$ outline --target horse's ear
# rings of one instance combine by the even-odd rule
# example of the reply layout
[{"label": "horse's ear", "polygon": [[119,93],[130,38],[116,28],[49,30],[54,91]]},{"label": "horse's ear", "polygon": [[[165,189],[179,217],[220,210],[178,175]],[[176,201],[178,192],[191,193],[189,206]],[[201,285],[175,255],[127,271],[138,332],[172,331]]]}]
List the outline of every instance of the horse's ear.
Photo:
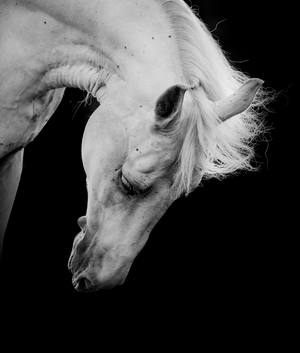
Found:
[{"label": "horse's ear", "polygon": [[232,117],[246,110],[251,104],[258,90],[263,83],[261,79],[256,78],[252,78],[245,82],[236,92],[220,101],[213,103],[213,108],[216,113],[223,122]]},{"label": "horse's ear", "polygon": [[181,84],[177,84],[168,88],[158,99],[156,103],[155,110],[155,129],[159,130],[162,129],[167,130],[174,126],[175,121],[179,118],[184,98],[184,94],[189,87],[186,85]]}]

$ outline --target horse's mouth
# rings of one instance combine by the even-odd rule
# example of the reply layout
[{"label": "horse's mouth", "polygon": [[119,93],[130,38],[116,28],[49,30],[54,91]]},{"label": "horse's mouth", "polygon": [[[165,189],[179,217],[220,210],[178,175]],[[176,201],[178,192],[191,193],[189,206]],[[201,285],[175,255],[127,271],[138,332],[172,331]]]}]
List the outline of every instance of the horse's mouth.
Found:
[{"label": "horse's mouth", "polygon": [[83,276],[76,276],[78,277],[73,277],[72,282],[75,289],[79,292],[93,292],[104,289],[113,289],[115,286],[120,285],[125,281],[125,277],[122,282],[117,283],[112,281],[109,281],[101,283],[96,284],[90,281],[90,280]]},{"label": "horse's mouth", "polygon": [[83,271],[79,274],[74,274],[72,279],[72,283],[75,289],[80,292],[93,292],[104,289],[112,289],[115,287],[123,284],[127,276],[129,269],[121,269],[120,272],[122,274],[114,275],[110,277],[105,279],[106,280],[91,279],[87,272]]}]

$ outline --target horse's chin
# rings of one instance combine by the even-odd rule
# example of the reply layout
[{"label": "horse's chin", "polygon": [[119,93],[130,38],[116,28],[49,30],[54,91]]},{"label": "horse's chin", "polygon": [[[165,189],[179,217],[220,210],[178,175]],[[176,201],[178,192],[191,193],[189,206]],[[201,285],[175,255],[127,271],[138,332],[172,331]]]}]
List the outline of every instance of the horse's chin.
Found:
[{"label": "horse's chin", "polygon": [[78,274],[78,272],[73,275],[72,283],[75,289],[80,292],[93,292],[102,289],[112,289],[115,287],[123,284],[128,274],[131,265],[120,265],[118,269],[105,268],[105,263],[102,269],[95,269],[89,272],[85,270]]}]

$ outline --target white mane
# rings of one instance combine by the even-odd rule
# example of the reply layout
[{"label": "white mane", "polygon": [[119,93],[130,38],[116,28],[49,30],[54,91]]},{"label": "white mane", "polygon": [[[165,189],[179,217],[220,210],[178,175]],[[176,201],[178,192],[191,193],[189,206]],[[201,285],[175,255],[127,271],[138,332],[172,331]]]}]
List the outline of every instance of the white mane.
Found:
[{"label": "white mane", "polygon": [[219,46],[204,24],[182,0],[155,0],[159,2],[172,23],[176,37],[186,83],[192,87],[199,87],[190,91],[194,101],[193,107],[188,117],[188,126],[186,135],[178,162],[178,167],[174,187],[176,198],[183,193],[187,194],[200,184],[202,178],[209,178],[213,177],[221,178],[240,169],[255,169],[250,163],[254,153],[253,140],[264,131],[261,114],[258,113],[258,108],[265,105],[268,100],[267,94],[260,90],[249,110],[222,123],[216,115],[209,101],[217,101],[231,94],[248,79],[246,75],[232,67]]}]

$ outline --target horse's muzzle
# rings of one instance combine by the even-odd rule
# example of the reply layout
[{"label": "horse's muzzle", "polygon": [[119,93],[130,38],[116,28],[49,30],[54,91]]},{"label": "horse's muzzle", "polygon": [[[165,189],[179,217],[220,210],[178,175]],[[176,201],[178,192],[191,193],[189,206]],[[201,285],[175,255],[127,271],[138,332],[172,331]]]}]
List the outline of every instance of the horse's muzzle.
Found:
[{"label": "horse's muzzle", "polygon": [[75,289],[80,292],[94,292],[100,289],[113,289],[116,285],[120,285],[124,282],[125,278],[122,281],[118,282],[109,281],[95,284],[85,277],[82,276],[75,279],[73,276],[72,282]]}]

